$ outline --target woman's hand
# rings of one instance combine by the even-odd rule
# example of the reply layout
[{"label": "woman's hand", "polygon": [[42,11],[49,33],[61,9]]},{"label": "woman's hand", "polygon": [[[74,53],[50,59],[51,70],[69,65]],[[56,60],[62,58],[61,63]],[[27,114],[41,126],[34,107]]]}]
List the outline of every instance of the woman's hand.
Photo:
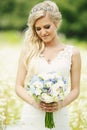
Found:
[{"label": "woman's hand", "polygon": [[55,102],[50,103],[46,103],[42,101],[40,103],[40,108],[44,111],[49,112],[53,112],[57,111],[63,107],[63,101]]},{"label": "woman's hand", "polygon": [[[46,103],[42,101],[40,103],[40,108],[44,111],[49,112],[53,112],[58,111],[61,107],[62,109],[62,101],[58,102]],[[61,102],[61,103],[60,104],[60,102]]]}]

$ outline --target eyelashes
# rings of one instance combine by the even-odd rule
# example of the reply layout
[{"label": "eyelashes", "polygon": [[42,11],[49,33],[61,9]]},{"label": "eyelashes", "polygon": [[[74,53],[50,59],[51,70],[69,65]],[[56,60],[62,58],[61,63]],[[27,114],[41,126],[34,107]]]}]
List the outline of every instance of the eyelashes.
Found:
[{"label": "eyelashes", "polygon": [[[50,29],[51,25],[46,25],[45,24],[44,29]],[[40,31],[41,29],[41,27],[35,27],[36,32],[37,31]]]},{"label": "eyelashes", "polygon": [[50,27],[50,25],[45,25],[44,27],[45,29],[49,29]]},{"label": "eyelashes", "polygon": [[36,31],[40,31],[42,29],[40,27],[36,27],[35,29]]}]

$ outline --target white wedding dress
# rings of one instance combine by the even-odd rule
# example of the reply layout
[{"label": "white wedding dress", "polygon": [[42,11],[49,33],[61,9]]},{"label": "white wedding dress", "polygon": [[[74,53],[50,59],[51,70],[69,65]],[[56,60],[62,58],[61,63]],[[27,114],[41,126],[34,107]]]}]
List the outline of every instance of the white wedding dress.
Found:
[{"label": "white wedding dress", "polygon": [[[29,71],[26,77],[26,84],[29,79],[28,80],[28,75],[32,75],[33,73],[37,74],[35,73],[47,72],[54,71],[59,72],[64,76],[67,81],[69,80],[71,66],[72,64],[71,57],[72,59],[72,54],[73,46],[69,45],[67,45],[63,51],[59,52],[57,56],[50,62],[52,63],[48,63],[45,58],[41,55],[37,58],[37,61],[33,61],[32,60],[33,65],[31,69],[30,70],[32,71]],[[18,124],[17,126],[17,124],[10,128],[9,126],[6,130],[50,130],[47,128],[45,128],[44,122],[45,116],[45,112],[37,109],[30,105],[26,103],[24,103],[23,112],[22,110],[21,120]],[[69,124],[68,109],[69,108],[65,107],[60,110],[56,112],[54,112],[54,116],[55,128],[51,129],[54,130],[70,130]],[[69,90],[69,88],[67,84],[67,93]],[[35,62],[35,64],[33,63]]]}]

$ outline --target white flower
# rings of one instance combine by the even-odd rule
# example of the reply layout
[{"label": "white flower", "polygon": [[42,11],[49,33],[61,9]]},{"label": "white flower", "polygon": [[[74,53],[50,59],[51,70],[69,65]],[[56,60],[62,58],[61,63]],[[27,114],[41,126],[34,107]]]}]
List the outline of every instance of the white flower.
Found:
[{"label": "white flower", "polygon": [[0,121],[2,121],[3,122],[6,118],[6,116],[2,115],[0,115]]},{"label": "white flower", "polygon": [[48,78],[46,73],[42,73],[37,76],[43,80],[47,80]]},{"label": "white flower", "polygon": [[56,96],[58,95],[58,87],[54,87],[56,86],[54,84],[51,90],[51,95]]},{"label": "white flower", "polygon": [[49,88],[52,86],[52,82],[49,81],[45,83],[45,85],[48,89]]},{"label": "white flower", "polygon": [[37,96],[41,94],[41,92],[42,92],[40,88],[37,88],[35,91],[35,95]]},{"label": "white flower", "polygon": [[53,97],[48,95],[45,93],[44,92],[41,96],[41,100],[47,103],[49,103],[53,102]]},{"label": "white flower", "polygon": [[6,109],[2,107],[1,109],[0,107],[0,112],[6,111],[4,110]]},{"label": "white flower", "polygon": [[38,88],[43,88],[43,86],[41,82],[40,81],[36,81],[33,83],[33,87],[34,86]]}]

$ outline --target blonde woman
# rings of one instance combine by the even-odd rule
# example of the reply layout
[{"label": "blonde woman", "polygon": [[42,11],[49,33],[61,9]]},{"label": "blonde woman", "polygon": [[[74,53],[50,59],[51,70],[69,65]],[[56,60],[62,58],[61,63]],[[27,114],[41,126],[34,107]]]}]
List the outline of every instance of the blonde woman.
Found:
[{"label": "blonde woman", "polygon": [[[70,130],[69,123],[68,114],[68,110],[67,106],[71,103],[78,97],[80,89],[80,75],[81,63],[79,50],[75,47],[70,45],[66,45],[62,43],[59,39],[57,32],[58,27],[59,28],[62,18],[61,14],[58,7],[53,1],[47,0],[42,2],[41,2],[33,7],[29,15],[28,22],[28,28],[25,35],[24,46],[22,50],[20,55],[18,69],[16,83],[16,91],[17,95],[23,99],[25,103],[24,102],[24,106],[21,119],[21,123],[19,127],[15,128],[15,130],[48,130],[48,128],[45,128],[44,124],[44,120],[45,112],[54,112],[54,118],[55,126],[52,130]],[[69,90],[68,88],[70,88],[70,90],[63,101],[58,101],[60,102],[48,104],[43,102],[38,103],[34,98],[34,97],[28,94],[25,88],[31,78],[36,74],[38,74],[44,72],[53,72],[51,71],[55,71],[62,74],[68,82],[70,75],[71,87],[67,87],[67,91]]]}]

